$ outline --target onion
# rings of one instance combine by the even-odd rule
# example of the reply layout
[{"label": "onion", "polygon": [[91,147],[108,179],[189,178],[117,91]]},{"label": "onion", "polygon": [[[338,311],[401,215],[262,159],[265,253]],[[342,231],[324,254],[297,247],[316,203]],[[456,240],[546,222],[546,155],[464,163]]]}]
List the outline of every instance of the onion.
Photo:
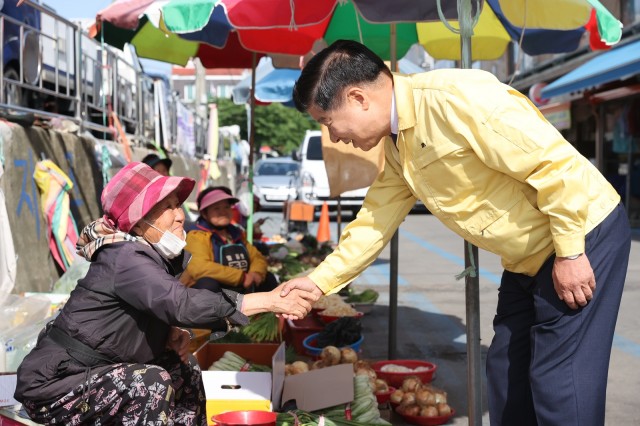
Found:
[{"label": "onion", "polygon": [[419,415],[422,417],[436,417],[440,414],[435,406],[429,406],[427,407],[422,407],[420,410]]},{"label": "onion", "polygon": [[354,364],[358,361],[358,357],[356,351],[351,348],[345,348],[341,350],[341,358],[340,362],[343,363],[354,363]]},{"label": "onion", "polygon": [[376,378],[377,380],[377,375],[375,371],[373,369],[369,368],[359,368],[355,373],[356,376],[361,375],[363,375],[368,376],[373,382]]},{"label": "onion", "polygon": [[388,392],[389,388],[387,382],[381,379],[376,379],[374,385],[375,392],[379,393]]},{"label": "onion", "polygon": [[313,370],[320,369],[325,367],[324,362],[321,360],[315,360],[311,366],[311,370]]},{"label": "onion", "polygon": [[419,378],[415,376],[410,376],[406,378],[405,378],[402,385],[402,389],[405,391],[413,392],[414,391],[422,384]]},{"label": "onion", "polygon": [[356,371],[360,368],[371,368],[370,364],[368,361],[362,360],[357,360],[354,365],[354,372]]},{"label": "onion", "polygon": [[448,404],[444,403],[438,403],[436,406],[437,409],[440,416],[446,416],[451,415],[451,408]]},{"label": "onion", "polygon": [[410,392],[405,392],[402,397],[401,405],[415,404],[416,403],[415,394],[416,393]]},{"label": "onion", "polygon": [[415,391],[416,397],[416,401],[419,406],[424,407],[436,404],[435,395],[431,391],[427,389],[422,388]]},{"label": "onion", "polygon": [[291,364],[291,373],[294,374],[299,374],[304,373],[309,371],[309,367],[307,363],[303,361],[295,361],[295,362]]},{"label": "onion", "polygon": [[418,416],[420,412],[420,407],[416,404],[403,404],[398,407],[397,411],[401,414],[412,416]]},{"label": "onion", "polygon": [[394,403],[395,404],[401,404],[403,398],[404,392],[400,389],[396,389],[395,391],[391,393],[390,397],[390,401]]},{"label": "onion", "polygon": [[320,356],[326,366],[336,365],[340,363],[341,353],[337,347],[333,346],[327,346],[323,348]]},{"label": "onion", "polygon": [[435,398],[435,404],[442,403],[447,403],[447,393],[443,391],[439,390],[434,392]]}]

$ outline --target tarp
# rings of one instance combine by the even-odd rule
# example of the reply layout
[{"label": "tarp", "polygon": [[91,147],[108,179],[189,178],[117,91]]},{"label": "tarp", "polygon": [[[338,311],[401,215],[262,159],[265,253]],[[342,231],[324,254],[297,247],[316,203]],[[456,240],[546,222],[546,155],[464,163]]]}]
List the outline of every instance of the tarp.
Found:
[{"label": "tarp", "polygon": [[[9,218],[6,206],[4,192],[0,186],[0,306],[13,289],[15,284],[17,265],[16,256],[11,229],[9,222]],[[0,182],[4,172],[2,162],[0,162]]]}]

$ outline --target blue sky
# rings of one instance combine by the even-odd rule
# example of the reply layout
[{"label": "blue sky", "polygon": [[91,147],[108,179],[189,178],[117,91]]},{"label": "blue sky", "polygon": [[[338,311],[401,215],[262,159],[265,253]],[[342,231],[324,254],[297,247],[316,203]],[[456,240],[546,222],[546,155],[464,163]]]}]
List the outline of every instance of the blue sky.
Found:
[{"label": "blue sky", "polygon": [[[112,0],[44,0],[43,2],[55,10],[57,14],[67,19],[71,20],[79,18],[89,18],[94,19],[97,13],[112,3]],[[144,69],[151,72],[160,72],[168,74],[171,67],[169,64],[142,59]]]}]

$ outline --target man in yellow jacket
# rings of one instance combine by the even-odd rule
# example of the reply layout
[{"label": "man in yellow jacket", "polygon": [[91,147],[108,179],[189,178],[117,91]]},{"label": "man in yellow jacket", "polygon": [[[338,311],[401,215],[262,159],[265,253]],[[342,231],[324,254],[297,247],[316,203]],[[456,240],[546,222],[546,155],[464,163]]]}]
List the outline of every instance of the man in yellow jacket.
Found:
[{"label": "man in yellow jacket", "polygon": [[629,224],[618,194],[597,169],[560,135],[527,98],[485,71],[448,69],[412,75],[392,74],[379,57],[359,43],[339,40],[313,58],[304,69],[293,90],[296,107],[327,127],[332,141],[350,143],[365,151],[382,142],[385,146],[385,167],[367,194],[362,209],[342,235],[337,249],[307,277],[289,281],[282,294],[296,287],[320,294],[335,292],[353,280],[374,261],[418,199],[449,228],[469,242],[501,256],[504,269],[494,324],[495,335],[487,356],[489,411],[492,425],[604,425],[607,374],[613,335],[627,268],[630,246]]}]

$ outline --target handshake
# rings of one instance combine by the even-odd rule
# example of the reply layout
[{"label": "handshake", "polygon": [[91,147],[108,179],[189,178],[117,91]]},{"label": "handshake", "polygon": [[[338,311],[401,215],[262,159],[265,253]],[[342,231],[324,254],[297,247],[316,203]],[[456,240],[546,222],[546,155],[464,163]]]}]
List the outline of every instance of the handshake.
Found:
[{"label": "handshake", "polygon": [[248,316],[267,311],[273,312],[286,319],[290,319],[295,320],[304,318],[311,310],[312,304],[316,302],[323,293],[311,279],[307,277],[303,277],[293,279],[281,285],[269,292],[257,293],[253,293],[245,295],[241,312]]}]

